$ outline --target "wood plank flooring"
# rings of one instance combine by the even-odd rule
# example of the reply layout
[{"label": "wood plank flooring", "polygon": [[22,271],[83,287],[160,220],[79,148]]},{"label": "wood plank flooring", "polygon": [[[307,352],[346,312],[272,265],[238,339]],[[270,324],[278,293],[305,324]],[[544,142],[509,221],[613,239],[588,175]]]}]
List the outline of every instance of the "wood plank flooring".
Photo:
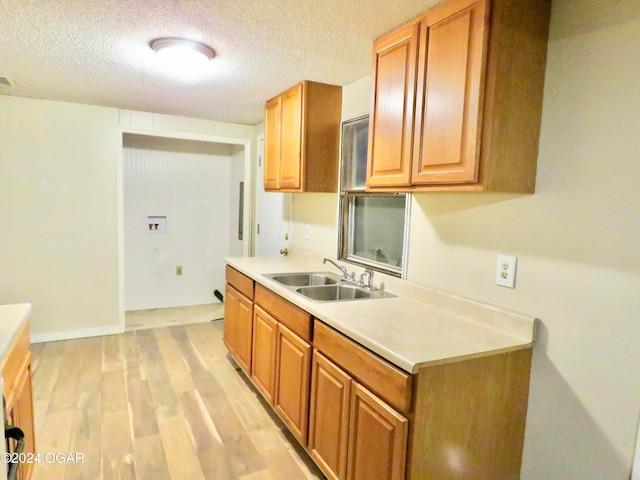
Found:
[{"label": "wood plank flooring", "polygon": [[163,327],[196,323],[205,323],[214,320],[218,320],[224,318],[224,304],[218,303],[195,305],[159,308],[125,311],[125,319],[126,331],[131,331],[143,329]]},{"label": "wood plank flooring", "polygon": [[83,453],[84,463],[39,463],[35,467],[33,480],[149,479],[154,480],[290,480],[323,479],[322,475],[246,378],[228,358],[222,341],[223,321],[130,331],[124,334],[32,345],[34,401],[37,450],[43,455],[48,452]]}]

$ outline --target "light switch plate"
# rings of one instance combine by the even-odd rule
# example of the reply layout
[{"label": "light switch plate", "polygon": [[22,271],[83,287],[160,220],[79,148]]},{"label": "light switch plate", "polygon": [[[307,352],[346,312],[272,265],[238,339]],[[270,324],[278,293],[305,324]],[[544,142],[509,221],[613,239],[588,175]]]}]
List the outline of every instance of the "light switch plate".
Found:
[{"label": "light switch plate", "polygon": [[516,271],[517,263],[517,257],[499,254],[497,257],[496,274],[496,284],[500,286],[511,288],[515,288]]},{"label": "light switch plate", "polygon": [[305,224],[304,227],[304,238],[306,239],[310,239],[311,237],[311,227],[309,224]]}]

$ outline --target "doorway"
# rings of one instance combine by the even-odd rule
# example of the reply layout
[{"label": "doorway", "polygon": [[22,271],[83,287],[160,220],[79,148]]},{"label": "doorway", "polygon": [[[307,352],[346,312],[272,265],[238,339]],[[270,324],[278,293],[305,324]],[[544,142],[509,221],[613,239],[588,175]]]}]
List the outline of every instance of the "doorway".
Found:
[{"label": "doorway", "polygon": [[127,330],[215,320],[223,318],[223,305],[213,292],[224,292],[224,256],[242,256],[250,247],[250,238],[244,234],[250,212],[242,210],[241,205],[246,205],[244,184],[251,173],[246,171],[249,155],[249,142],[236,143],[218,139],[186,138],[137,132],[122,131],[119,193],[120,255],[121,329]]}]

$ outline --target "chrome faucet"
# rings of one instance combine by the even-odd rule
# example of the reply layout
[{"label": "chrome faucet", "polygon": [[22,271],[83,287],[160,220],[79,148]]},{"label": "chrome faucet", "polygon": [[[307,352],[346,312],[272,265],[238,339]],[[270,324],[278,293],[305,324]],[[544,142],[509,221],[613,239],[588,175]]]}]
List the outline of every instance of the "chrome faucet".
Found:
[{"label": "chrome faucet", "polygon": [[349,273],[347,269],[344,267],[337,264],[337,263],[330,259],[325,257],[322,262],[324,265],[328,262],[335,266],[337,268],[342,272],[342,280],[354,283],[355,285],[355,274],[353,273]]},{"label": "chrome faucet", "polygon": [[[373,283],[374,271],[370,269],[366,268],[359,278],[358,285],[358,286],[368,288],[369,290],[373,290]],[[365,284],[364,280],[365,274],[368,278],[368,280],[366,284]]]}]

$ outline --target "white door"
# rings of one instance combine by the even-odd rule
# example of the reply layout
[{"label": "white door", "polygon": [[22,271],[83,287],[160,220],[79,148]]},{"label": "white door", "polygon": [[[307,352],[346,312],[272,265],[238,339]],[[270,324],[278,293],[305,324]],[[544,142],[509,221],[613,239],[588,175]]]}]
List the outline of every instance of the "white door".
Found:
[{"label": "white door", "polygon": [[279,256],[282,249],[289,248],[289,238],[291,202],[290,194],[271,192],[264,192],[264,136],[259,136],[258,141],[258,162],[256,180],[256,205],[255,246],[254,255],[270,257]]}]

